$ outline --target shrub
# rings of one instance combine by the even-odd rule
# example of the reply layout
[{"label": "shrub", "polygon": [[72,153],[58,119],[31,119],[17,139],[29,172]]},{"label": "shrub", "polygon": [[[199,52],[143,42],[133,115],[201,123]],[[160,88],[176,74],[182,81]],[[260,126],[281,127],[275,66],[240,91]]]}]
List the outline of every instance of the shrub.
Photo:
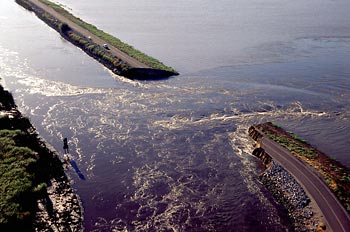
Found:
[{"label": "shrub", "polygon": [[59,26],[59,31],[64,34],[66,34],[70,29],[71,31],[71,29],[68,24],[64,23],[60,23]]},{"label": "shrub", "polygon": [[7,91],[0,85],[0,110],[9,110],[14,107],[15,107],[15,103],[13,97],[11,93]]}]

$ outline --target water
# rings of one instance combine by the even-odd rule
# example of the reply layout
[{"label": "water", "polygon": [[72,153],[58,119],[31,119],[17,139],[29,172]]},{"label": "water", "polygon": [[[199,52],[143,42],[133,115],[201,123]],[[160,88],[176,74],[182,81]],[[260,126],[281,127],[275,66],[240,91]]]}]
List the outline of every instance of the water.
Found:
[{"label": "water", "polygon": [[248,127],[254,123],[273,121],[298,134],[331,156],[349,167],[350,123],[350,29],[349,3],[345,1],[263,1],[221,1],[217,2],[203,1],[103,1],[59,1],[76,15],[119,37],[145,52],[176,68],[182,75],[166,80],[154,82],[135,82],[113,75],[96,62],[63,39],[34,16],[11,1],[3,0],[0,4],[0,74],[2,83],[13,92],[20,109],[30,118],[42,136],[62,153],[62,137],[68,137],[71,153],[85,179],[81,180],[74,169],[68,170],[85,208],[85,231],[287,231],[290,225],[284,212],[255,179],[262,170],[259,162],[251,155],[252,143],[247,134]]}]

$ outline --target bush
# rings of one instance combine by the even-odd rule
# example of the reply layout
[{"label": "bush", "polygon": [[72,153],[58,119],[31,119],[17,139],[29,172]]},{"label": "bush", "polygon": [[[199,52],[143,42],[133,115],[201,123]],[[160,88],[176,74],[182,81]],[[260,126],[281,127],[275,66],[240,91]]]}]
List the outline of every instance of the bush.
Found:
[{"label": "bush", "polygon": [[15,103],[13,97],[11,93],[7,91],[0,85],[0,110],[9,110],[14,107],[15,107]]},{"label": "bush", "polygon": [[68,24],[64,23],[60,23],[59,26],[59,31],[64,34],[66,34],[70,29],[71,31],[71,29]]}]

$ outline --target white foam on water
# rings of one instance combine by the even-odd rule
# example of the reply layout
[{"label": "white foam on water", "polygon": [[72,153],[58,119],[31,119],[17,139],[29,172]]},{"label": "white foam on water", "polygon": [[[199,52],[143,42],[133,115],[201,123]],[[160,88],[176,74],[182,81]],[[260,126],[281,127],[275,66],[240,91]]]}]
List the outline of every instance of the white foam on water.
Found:
[{"label": "white foam on water", "polygon": [[268,210],[263,211],[266,214],[268,214],[267,218],[270,220],[268,224],[276,226],[278,225],[283,226],[281,222],[278,211],[274,205],[264,195],[261,191],[261,186],[259,186],[257,178],[258,178],[259,173],[256,172],[263,170],[257,167],[260,161],[253,162],[254,158],[252,157],[252,153],[254,149],[254,143],[252,139],[248,136],[248,130],[250,125],[246,124],[238,124],[235,132],[229,133],[228,137],[229,136],[232,148],[237,156],[239,157],[243,165],[239,171],[249,191],[255,195],[259,200]]},{"label": "white foam on water", "polygon": [[235,108],[231,110],[232,114],[231,115],[227,114],[214,113],[207,116],[203,116],[197,119],[192,117],[188,117],[181,115],[175,115],[168,119],[154,121],[153,124],[154,127],[163,127],[169,129],[178,129],[188,127],[194,125],[209,124],[213,122],[230,122],[228,121],[237,122],[243,122],[247,121],[256,122],[267,120],[288,118],[292,119],[301,118],[305,118],[309,117],[314,118],[320,117],[327,118],[331,116],[331,113],[309,110],[304,108],[301,102],[297,101],[291,103],[289,107],[283,109],[276,107],[273,103],[269,102],[262,102],[261,106],[267,105],[272,110],[268,110],[261,112],[257,112],[253,109],[249,110],[253,112],[248,113],[242,112]]},{"label": "white foam on water", "polygon": [[23,85],[26,92],[30,94],[38,94],[49,97],[56,96],[71,96],[91,94],[98,94],[106,92],[106,89],[96,88],[80,87],[57,81],[48,80],[42,77],[32,69],[29,66],[27,61],[20,58],[19,54],[15,51],[11,51],[0,46],[0,76],[7,81],[12,83],[14,85],[18,84]]}]

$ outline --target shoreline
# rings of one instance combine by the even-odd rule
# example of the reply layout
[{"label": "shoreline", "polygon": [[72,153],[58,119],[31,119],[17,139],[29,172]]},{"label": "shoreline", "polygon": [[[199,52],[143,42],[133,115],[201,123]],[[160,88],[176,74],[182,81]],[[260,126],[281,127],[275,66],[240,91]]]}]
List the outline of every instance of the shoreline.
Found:
[{"label": "shoreline", "polygon": [[[34,224],[36,231],[67,231],[77,232],[83,231],[83,222],[84,218],[83,216],[84,210],[82,202],[78,194],[77,194],[72,186],[73,181],[64,171],[64,175],[59,176],[49,179],[50,184],[47,188],[48,199],[40,199],[37,201],[38,205],[38,210]],[[56,150],[47,142],[43,138],[39,136],[38,139],[46,148],[56,156],[59,161],[59,165],[61,165],[64,170],[64,163]]]},{"label": "shoreline", "polygon": [[263,173],[259,175],[259,180],[272,195],[277,202],[288,212],[288,216],[295,231],[303,231],[307,232],[320,231],[326,231],[323,214],[321,213],[316,204],[306,193],[303,188],[282,166],[272,160],[267,169]]},{"label": "shoreline", "polygon": [[[12,205],[16,205],[16,211],[1,207],[0,219],[1,217],[0,230],[7,231],[11,230],[28,231],[68,231],[77,232],[83,230],[83,207],[80,199],[71,185],[73,181],[65,174],[63,163],[56,150],[41,137],[38,134],[30,121],[19,112],[11,94],[0,85],[0,134],[1,132],[0,140],[2,147],[0,152],[0,156],[2,188],[7,189],[5,192],[1,191],[4,202],[1,204]],[[23,174],[17,172],[11,173],[11,165],[15,166]],[[19,196],[17,192],[12,193],[15,186],[22,191]],[[18,178],[23,181],[23,175],[28,179],[26,183],[18,182]],[[6,146],[14,146],[8,151],[4,151]],[[17,197],[13,198],[11,194],[15,194]],[[13,154],[14,151],[22,151]]]},{"label": "shoreline", "polygon": [[[164,79],[173,76],[180,75],[172,68],[167,66],[155,59],[146,55],[130,46],[122,42],[118,39],[100,30],[94,26],[85,22],[71,14],[58,5],[46,0],[14,0],[20,5],[26,9],[35,13],[36,16],[60,34],[65,39],[81,49],[87,54],[103,65],[114,73],[132,79],[151,80]],[[121,50],[118,46],[122,48]]]}]

